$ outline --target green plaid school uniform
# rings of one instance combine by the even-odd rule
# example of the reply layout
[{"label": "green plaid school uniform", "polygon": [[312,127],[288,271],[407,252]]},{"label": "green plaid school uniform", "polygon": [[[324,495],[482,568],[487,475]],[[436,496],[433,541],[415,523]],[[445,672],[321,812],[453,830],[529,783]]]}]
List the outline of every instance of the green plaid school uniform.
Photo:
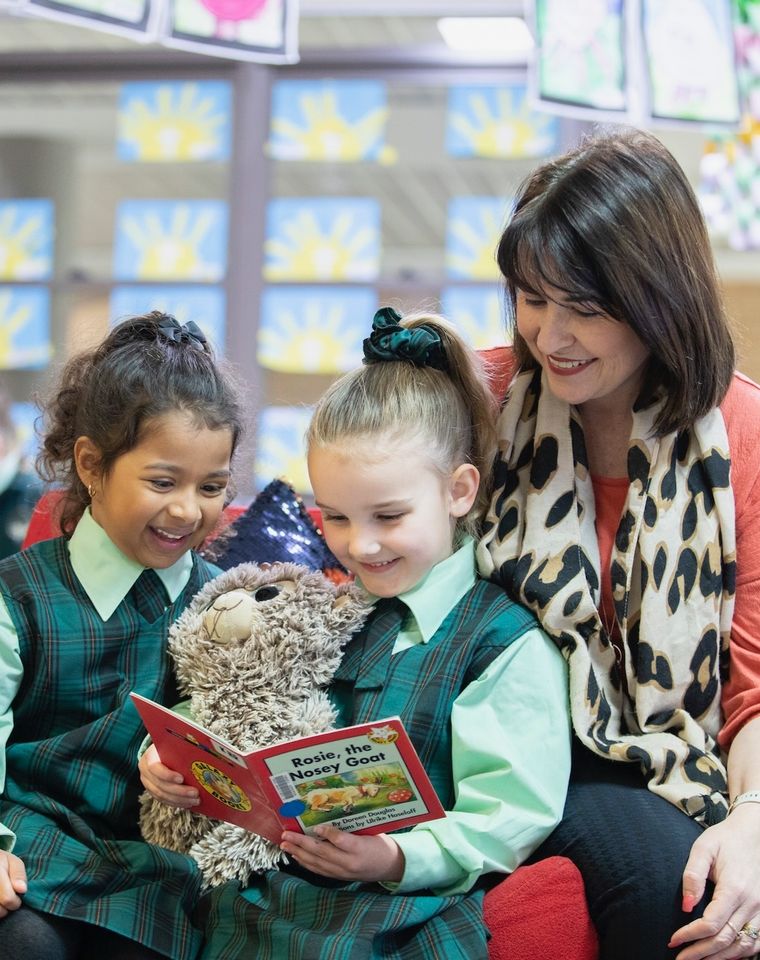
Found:
[{"label": "green plaid school uniform", "polygon": [[105,927],[175,960],[192,960],[202,940],[190,919],[200,888],[200,876],[192,859],[143,842],[139,837],[137,755],[145,730],[127,694],[132,690],[167,704],[177,701],[166,645],[167,629],[200,587],[214,575],[214,568],[195,556],[188,584],[172,604],[156,572],[146,569],[107,621],[101,619],[74,573],[64,538],[43,542],[0,563],[0,590],[17,632],[24,671],[22,684],[13,704],[13,730],[6,749],[7,777],[0,803],[0,821],[16,834],[14,852],[25,862],[29,882],[23,903],[40,911]]},{"label": "green plaid school uniform", "polygon": [[[482,915],[482,892],[440,897],[427,890],[417,894],[391,894],[378,884],[336,883],[295,869],[266,872],[241,893],[235,884],[226,884],[209,897],[204,960],[437,960],[475,960],[487,957],[487,934]],[[344,725],[371,721],[399,714],[446,809],[454,803],[451,761],[451,708],[458,695],[512,642],[537,625],[531,613],[512,603],[500,588],[480,580],[453,608],[427,644],[417,644],[391,656],[400,623],[392,608],[401,601],[380,601],[366,626],[351,640],[330,691]]]}]

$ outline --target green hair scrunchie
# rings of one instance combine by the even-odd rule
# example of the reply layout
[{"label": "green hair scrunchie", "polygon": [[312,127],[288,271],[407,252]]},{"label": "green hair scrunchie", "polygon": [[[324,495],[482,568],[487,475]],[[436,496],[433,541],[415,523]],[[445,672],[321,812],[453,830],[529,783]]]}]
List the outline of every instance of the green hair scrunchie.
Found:
[{"label": "green hair scrunchie", "polygon": [[384,361],[408,361],[419,367],[431,367],[447,372],[447,359],[440,336],[435,330],[425,324],[409,329],[401,326],[402,317],[393,308],[385,307],[378,310],[374,316],[371,335],[363,341],[363,350],[365,362],[370,363]]}]

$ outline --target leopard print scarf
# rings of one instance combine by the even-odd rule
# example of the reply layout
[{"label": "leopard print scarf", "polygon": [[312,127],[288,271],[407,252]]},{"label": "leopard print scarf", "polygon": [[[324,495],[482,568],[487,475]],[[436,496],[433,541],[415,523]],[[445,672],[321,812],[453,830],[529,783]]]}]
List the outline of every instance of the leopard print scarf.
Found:
[{"label": "leopard print scarf", "polygon": [[735,578],[735,522],[727,436],[721,412],[716,408],[688,430],[656,439],[651,438],[659,403],[635,410],[628,455],[629,491],[613,548],[611,571],[615,613],[624,649],[625,684],[598,611],[600,600],[600,561],[595,526],[594,498],[578,411],[552,395],[537,369],[516,376],[500,419],[494,494],[478,548],[480,574],[504,585],[513,597],[532,609],[569,663],[571,713],[576,734],[587,747],[611,760],[639,762],[651,788],[705,826],[723,819],[726,812],[727,774],[716,740],[721,723],[720,687],[727,664]]}]

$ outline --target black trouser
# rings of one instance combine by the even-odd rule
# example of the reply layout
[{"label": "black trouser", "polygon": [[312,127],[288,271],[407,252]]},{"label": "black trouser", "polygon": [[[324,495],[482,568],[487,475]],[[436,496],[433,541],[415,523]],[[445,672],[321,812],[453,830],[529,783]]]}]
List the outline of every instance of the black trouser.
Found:
[{"label": "black trouser", "polygon": [[712,895],[712,885],[690,915],[682,912],[682,875],[692,845],[704,829],[667,801],[647,789],[638,764],[613,762],[596,756],[575,741],[572,774],[563,820],[531,859],[536,860],[559,854],[571,858],[583,875],[590,912],[600,938],[600,960],[665,960],[677,953],[666,945],[675,930],[701,915]]},{"label": "black trouser", "polygon": [[18,910],[10,912],[6,917],[0,920],[0,957],[4,960],[161,960],[161,955],[136,942],[104,929],[88,924],[44,914],[22,905]]}]

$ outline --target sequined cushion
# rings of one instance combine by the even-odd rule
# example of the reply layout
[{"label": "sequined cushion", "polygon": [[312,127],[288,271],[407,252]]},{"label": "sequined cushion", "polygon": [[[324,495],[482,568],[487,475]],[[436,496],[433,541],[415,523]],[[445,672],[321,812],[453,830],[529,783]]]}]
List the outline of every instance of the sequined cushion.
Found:
[{"label": "sequined cushion", "polygon": [[271,562],[284,561],[302,564],[312,569],[325,571],[336,579],[345,579],[347,573],[329,549],[321,532],[314,523],[302,500],[288,483],[280,479],[274,479],[262,490],[252,503],[211,546],[208,553],[211,560],[225,570],[244,562]]}]

